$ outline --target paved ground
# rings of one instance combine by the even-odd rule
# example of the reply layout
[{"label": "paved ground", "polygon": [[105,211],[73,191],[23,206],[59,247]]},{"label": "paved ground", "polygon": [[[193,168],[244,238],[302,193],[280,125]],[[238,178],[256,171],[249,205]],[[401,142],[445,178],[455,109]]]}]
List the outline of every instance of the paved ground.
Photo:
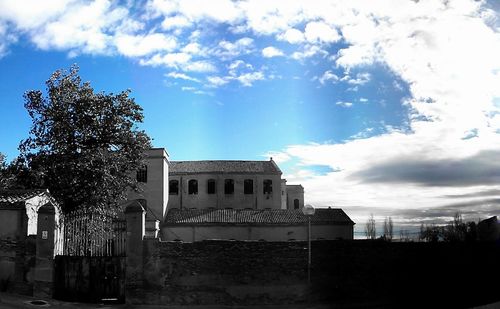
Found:
[{"label": "paved ground", "polygon": [[[396,308],[396,307],[381,303],[350,303],[328,304],[313,304],[293,305],[253,306],[162,306],[140,305],[129,305],[125,304],[121,305],[91,304],[87,304],[70,302],[66,302],[50,299],[44,299],[5,293],[0,293],[0,309],[9,309],[28,308],[32,309],[39,308],[84,308],[88,309],[92,308],[107,309],[127,309],[131,308],[138,309],[209,309],[295,309],[332,309],[375,308]],[[471,309],[500,309],[500,302],[473,308]]]},{"label": "paved ground", "polygon": [[[44,299],[5,293],[0,293],[0,309],[7,309],[28,308],[32,309],[37,308],[81,308],[120,309],[138,308],[151,309],[224,309],[228,308],[235,309],[314,309],[320,309],[339,308],[339,307],[326,304],[302,305],[265,306],[162,306],[140,305],[129,305],[125,304],[121,305],[88,304],[61,301],[50,299]],[[345,308],[344,306],[340,306],[340,308]]]}]

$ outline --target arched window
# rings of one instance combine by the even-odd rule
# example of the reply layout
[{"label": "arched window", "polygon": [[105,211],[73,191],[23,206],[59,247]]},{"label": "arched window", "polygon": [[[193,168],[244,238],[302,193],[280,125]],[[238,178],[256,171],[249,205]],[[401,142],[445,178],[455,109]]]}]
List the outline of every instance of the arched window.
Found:
[{"label": "arched window", "polygon": [[253,194],[253,180],[251,179],[245,179],[244,182],[244,194]]},{"label": "arched window", "polygon": [[227,194],[234,194],[234,180],[232,179],[225,179],[224,188],[224,193]]},{"label": "arched window", "polygon": [[294,199],[294,209],[299,209],[300,207],[299,203],[299,199]]},{"label": "arched window", "polygon": [[188,194],[198,194],[198,184],[197,180],[193,179],[192,179],[188,181]]},{"label": "arched window", "polygon": [[207,182],[207,194],[215,194],[216,192],[216,181],[213,179],[209,179]]},{"label": "arched window", "polygon": [[169,194],[172,195],[178,195],[179,189],[179,184],[178,180],[170,180],[169,183]]},{"label": "arched window", "polygon": [[263,193],[266,194],[271,194],[272,192],[272,180],[268,179],[267,179],[263,181]]}]

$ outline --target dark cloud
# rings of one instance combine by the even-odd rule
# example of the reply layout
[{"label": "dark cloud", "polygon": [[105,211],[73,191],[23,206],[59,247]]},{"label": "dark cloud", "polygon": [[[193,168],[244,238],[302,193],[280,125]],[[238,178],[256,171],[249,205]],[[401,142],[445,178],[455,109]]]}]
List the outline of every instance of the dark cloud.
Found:
[{"label": "dark cloud", "polygon": [[[354,218],[359,217],[365,217],[372,213],[377,218],[392,217],[396,225],[416,228],[422,224],[446,224],[453,220],[453,216],[457,213],[463,214],[464,221],[475,221],[485,219],[495,215],[500,217],[500,198],[491,198],[487,199],[450,203],[430,208],[406,208],[402,205],[398,208],[381,207],[349,206],[340,207],[350,216]],[[357,229],[362,229],[365,222],[357,222]]]},{"label": "dark cloud", "polygon": [[490,189],[492,190],[487,190],[479,191],[471,193],[464,194],[448,195],[444,195],[441,197],[446,198],[451,198],[455,199],[466,198],[480,197],[495,196],[500,196],[500,189]]},{"label": "dark cloud", "polygon": [[459,187],[483,185],[495,185],[500,184],[500,151],[482,151],[475,155],[459,160],[426,160],[415,157],[405,157],[380,164],[371,167],[366,170],[355,173],[351,177],[355,178],[365,183],[411,183],[423,186],[454,186]]}]

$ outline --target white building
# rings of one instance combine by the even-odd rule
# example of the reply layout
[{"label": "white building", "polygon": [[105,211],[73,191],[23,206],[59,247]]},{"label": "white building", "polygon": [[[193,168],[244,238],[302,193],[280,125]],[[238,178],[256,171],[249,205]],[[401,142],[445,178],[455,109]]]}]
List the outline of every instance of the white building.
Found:
[{"label": "white building", "polygon": [[[142,184],[144,190],[140,193],[131,192],[129,199],[138,201],[147,211],[147,228],[154,230],[153,220],[160,220],[161,230],[160,235],[163,240],[197,241],[207,239],[272,240],[303,240],[307,238],[306,222],[308,218],[300,211],[304,206],[304,188],[300,185],[287,185],[286,180],[281,178],[282,172],[274,161],[229,161],[223,160],[201,161],[169,161],[168,153],[162,147],[149,150],[145,168],[137,172],[137,178]],[[313,239],[353,239],[353,221],[340,209],[317,209],[316,214],[311,218]]]}]

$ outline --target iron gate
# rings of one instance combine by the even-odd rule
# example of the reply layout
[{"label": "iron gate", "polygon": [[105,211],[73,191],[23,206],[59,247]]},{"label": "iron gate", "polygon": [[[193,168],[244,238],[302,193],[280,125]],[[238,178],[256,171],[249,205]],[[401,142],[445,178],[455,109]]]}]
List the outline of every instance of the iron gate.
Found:
[{"label": "iron gate", "polygon": [[55,277],[54,298],[67,301],[91,302],[96,303],[106,301],[110,301],[123,303],[125,299],[125,287],[126,221],[107,216],[97,215],[93,213],[79,212],[65,215],[64,220],[63,236],[58,241],[62,243],[57,244],[58,254],[55,258],[54,267]]}]

